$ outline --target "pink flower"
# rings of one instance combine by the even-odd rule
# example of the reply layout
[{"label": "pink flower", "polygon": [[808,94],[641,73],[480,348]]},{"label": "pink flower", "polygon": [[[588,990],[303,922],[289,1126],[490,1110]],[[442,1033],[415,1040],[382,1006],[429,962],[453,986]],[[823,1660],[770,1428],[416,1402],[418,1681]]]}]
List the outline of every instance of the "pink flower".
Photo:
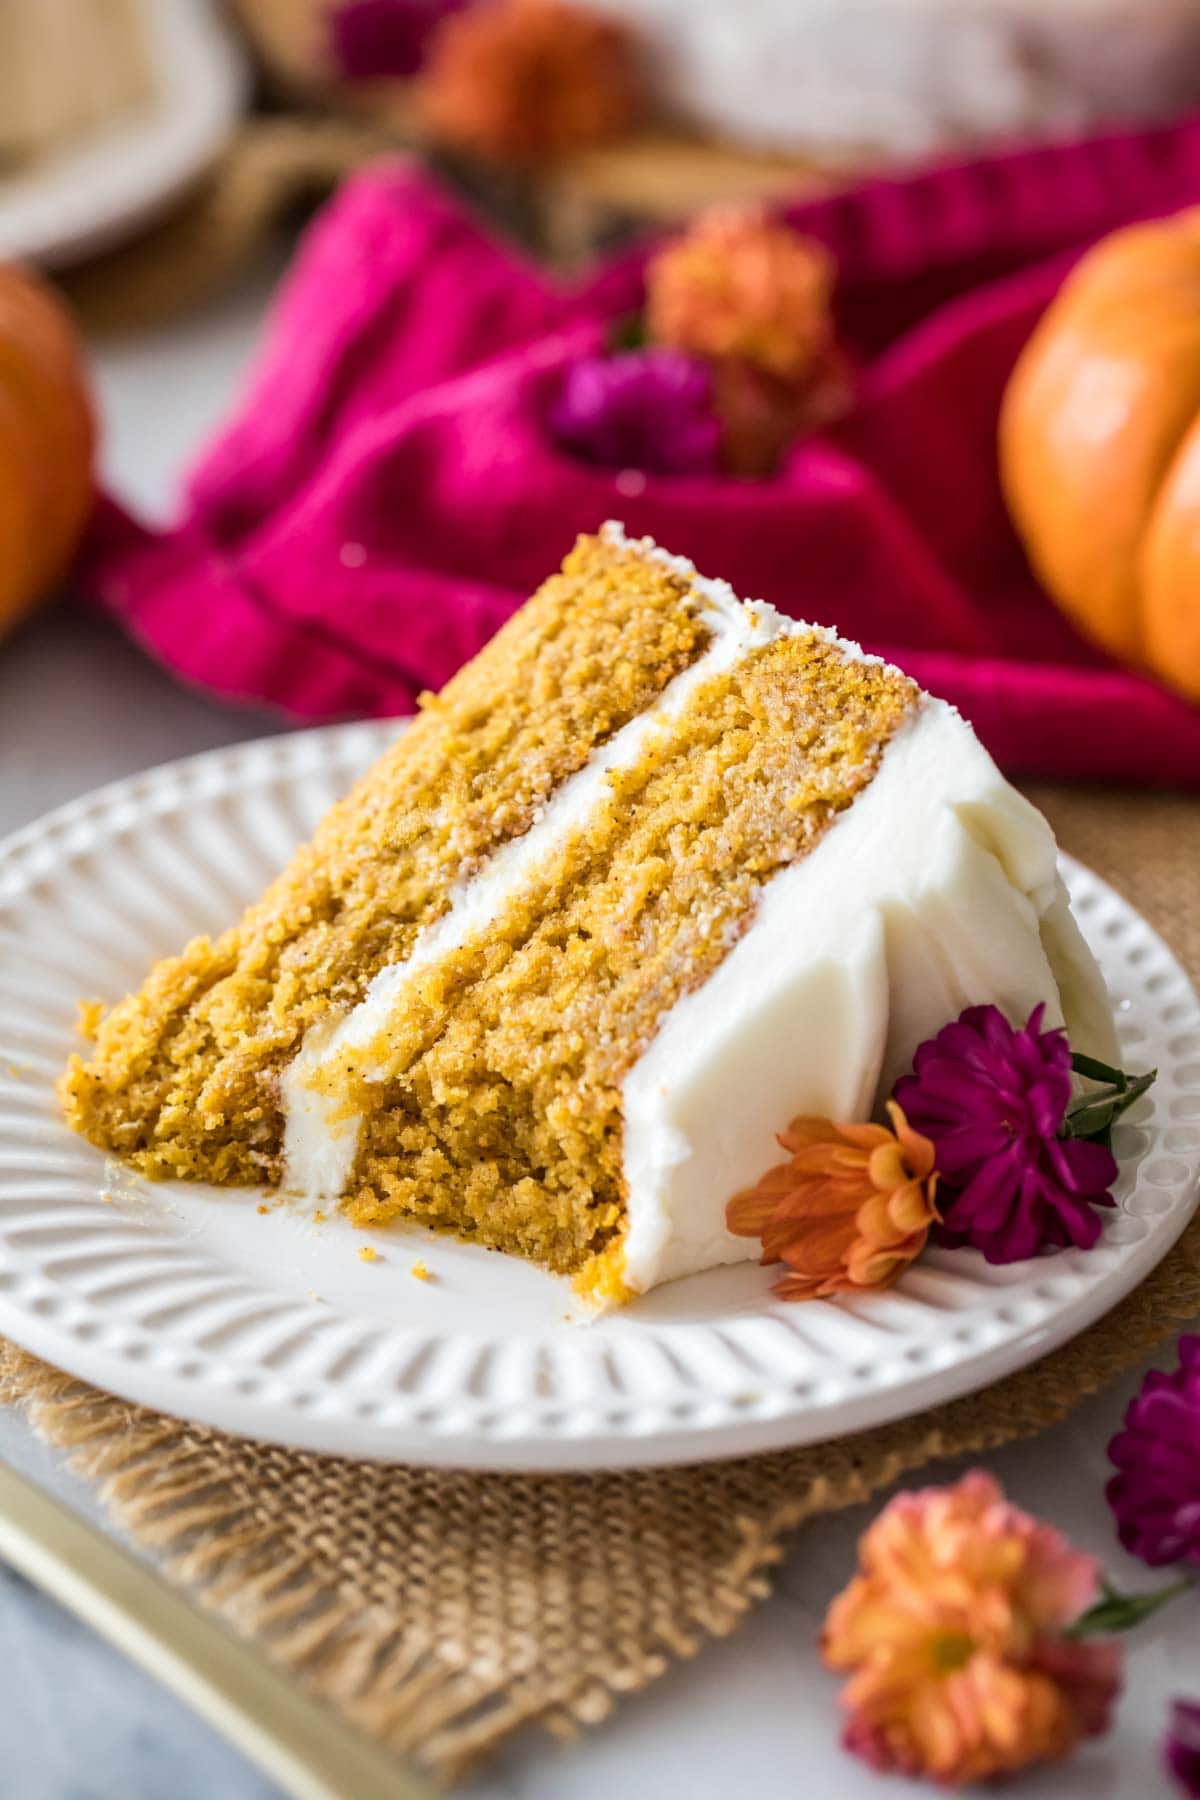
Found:
[{"label": "pink flower", "polygon": [[1108,1483],[1107,1495],[1117,1521],[1120,1540],[1126,1549],[1154,1567],[1183,1561],[1200,1566],[1200,1335],[1187,1335],[1179,1341],[1180,1366],[1169,1374],[1151,1370],[1125,1413],[1124,1429],[1111,1440],[1108,1453],[1118,1472]]},{"label": "pink flower", "polygon": [[664,475],[710,474],[718,467],[720,427],[711,409],[711,380],[707,367],[679,351],[659,347],[583,357],[569,367],[550,413],[550,426],[559,443],[586,460],[608,468],[633,468]]},{"label": "pink flower", "polygon": [[1164,1759],[1168,1773],[1173,1777],[1186,1800],[1200,1800],[1200,1703],[1176,1701],[1172,1707],[1171,1724],[1165,1747]]},{"label": "pink flower", "polygon": [[1083,1643],[1064,1634],[1097,1594],[1097,1566],[1054,1531],[1009,1504],[993,1478],[976,1470],[951,1487],[900,1494],[887,1505],[861,1540],[859,1573],[831,1605],[821,1645],[826,1663],[851,1675],[842,1695],[846,1747],[878,1768],[963,1785],[1068,1755],[1082,1738],[1105,1731],[1121,1681],[1121,1654],[1115,1643]]},{"label": "pink flower", "polygon": [[945,1225],[938,1235],[945,1242],[974,1245],[994,1264],[1022,1260],[1049,1246],[1093,1247],[1101,1229],[1095,1208],[1114,1205],[1108,1190],[1118,1174],[1115,1160],[1104,1144],[1061,1136],[1071,1099],[1071,1053],[1062,1030],[1041,1031],[1044,1007],[1035,1008],[1023,1030],[1013,1028],[995,1006],[971,1007],[916,1052],[913,1074],[897,1083],[895,1095],[913,1126],[934,1142]]}]

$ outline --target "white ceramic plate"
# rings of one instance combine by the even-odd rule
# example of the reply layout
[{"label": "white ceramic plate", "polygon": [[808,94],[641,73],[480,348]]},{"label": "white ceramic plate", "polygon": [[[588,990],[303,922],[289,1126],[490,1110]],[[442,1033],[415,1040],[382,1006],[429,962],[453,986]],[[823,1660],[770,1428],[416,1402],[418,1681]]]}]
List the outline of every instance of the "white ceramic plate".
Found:
[{"label": "white ceramic plate", "polygon": [[[398,727],[366,724],[309,732],[221,751],[134,777],[64,808],[0,846],[0,1332],[64,1368],[133,1400],[226,1429],[302,1447],[371,1458],[481,1467],[588,1468],[694,1460],[820,1440],[904,1415],[977,1387],[1045,1353],[1113,1306],[1164,1255],[1194,1209],[1200,1168],[1200,1004],[1177,963],[1145,922],[1086,869],[1068,867],[1077,912],[1111,983],[1127,1067],[1159,1066],[1158,1085],[1119,1129],[1119,1203],[1096,1250],[992,1269],[973,1252],[932,1251],[888,1294],[790,1306],[770,1298],[770,1273],[748,1264],[678,1282],[599,1322],[581,1317],[566,1283],[513,1259],[409,1229],[359,1233],[337,1217],[317,1226],[279,1207],[260,1215],[255,1193],[140,1182],[65,1129],[53,1085],[70,1050],[79,996],[115,997],[139,983],[150,960],[230,921]],[[419,1257],[433,1275],[425,1284],[410,1273]]]},{"label": "white ceramic plate", "polygon": [[107,247],[142,226],[204,172],[224,148],[245,105],[250,82],[247,62],[210,0],[142,0],[154,94],[145,107],[65,145],[60,151],[0,177],[0,258],[21,260],[48,267],[65,265]]}]

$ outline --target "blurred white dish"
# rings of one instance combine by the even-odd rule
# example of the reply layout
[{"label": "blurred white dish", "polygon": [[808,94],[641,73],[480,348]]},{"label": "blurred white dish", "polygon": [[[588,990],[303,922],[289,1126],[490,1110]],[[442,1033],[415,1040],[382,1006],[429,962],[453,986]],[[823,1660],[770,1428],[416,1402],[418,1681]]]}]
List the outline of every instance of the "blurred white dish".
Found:
[{"label": "blurred white dish", "polygon": [[65,142],[62,149],[0,174],[0,257],[56,268],[108,247],[144,224],[204,173],[224,148],[245,106],[249,88],[249,64],[210,0],[147,0],[143,10],[152,95],[148,103],[83,136]]},{"label": "blurred white dish", "polygon": [[865,152],[906,159],[991,141],[1070,134],[1097,124],[1169,118],[1194,106],[1200,96],[1200,17],[1194,0],[912,0],[702,0],[592,0],[592,4],[624,21],[635,35],[656,100],[703,132],[753,147],[787,151]]}]

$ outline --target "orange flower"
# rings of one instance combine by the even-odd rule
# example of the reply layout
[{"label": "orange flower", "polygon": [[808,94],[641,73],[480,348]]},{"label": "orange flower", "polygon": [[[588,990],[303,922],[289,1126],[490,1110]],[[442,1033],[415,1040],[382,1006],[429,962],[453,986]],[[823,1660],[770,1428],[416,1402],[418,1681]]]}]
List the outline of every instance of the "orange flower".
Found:
[{"label": "orange flower", "polygon": [[766,374],[793,383],[810,380],[833,346],[830,300],[834,273],[831,257],[821,245],[758,209],[716,208],[701,216],[689,231],[660,250],[647,265],[646,329],[652,339],[713,360],[737,359]]},{"label": "orange flower", "polygon": [[1070,1754],[1082,1737],[1106,1730],[1120,1682],[1121,1657],[1116,1644],[1074,1641],[1063,1633],[1096,1596],[1097,1566],[1054,1531],[1008,1503],[993,1478],[976,1470],[951,1487],[901,1494],[888,1504],[861,1540],[859,1574],[831,1604],[821,1644],[827,1666],[852,1673],[843,1695],[846,1747],[882,1770],[924,1775],[951,1785],[967,1784]]},{"label": "orange flower", "polygon": [[791,1162],[771,1168],[754,1187],[732,1198],[726,1209],[727,1226],[733,1234],[762,1239],[764,1263],[785,1262],[792,1272],[774,1290],[790,1300],[889,1284],[924,1248],[931,1225],[936,1220],[934,1154],[930,1141],[910,1128],[898,1104],[887,1103],[893,1130],[875,1124],[837,1124],[822,1118],[798,1117],[777,1141],[791,1153]]},{"label": "orange flower", "polygon": [[483,159],[523,165],[620,136],[633,125],[638,107],[638,81],[630,39],[622,25],[563,0],[485,0],[447,18],[438,30],[420,80],[421,112],[432,134],[446,144]]}]

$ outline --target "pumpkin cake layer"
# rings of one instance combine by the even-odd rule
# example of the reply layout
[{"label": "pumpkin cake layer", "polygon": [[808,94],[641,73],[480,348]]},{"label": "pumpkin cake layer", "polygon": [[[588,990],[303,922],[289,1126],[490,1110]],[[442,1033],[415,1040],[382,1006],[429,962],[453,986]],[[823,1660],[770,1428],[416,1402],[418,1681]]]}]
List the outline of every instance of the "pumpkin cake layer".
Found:
[{"label": "pumpkin cake layer", "polygon": [[702,656],[710,638],[702,599],[687,578],[610,537],[581,539],[557,573],[437,697],[426,697],[415,723],[343,801],[241,923],[214,941],[202,937],[154,969],[145,985],[98,1022],[92,1055],[73,1059],[62,1086],[67,1115],[75,1129],[149,1175],[239,1184],[277,1180],[283,1129],[278,1077],[311,1026],[354,1005],[381,966],[405,957],[420,928],[448,908],[452,889],[471,875],[498,845],[527,831],[558,787],[586,762],[591,751],[641,713],[679,672]]},{"label": "pumpkin cake layer", "polygon": [[1112,1057],[1111,1019],[1099,973],[1072,920],[1046,821],[1006,783],[960,716],[875,657],[698,576],[691,565],[610,526],[589,540],[374,768],[237,929],[162,966],[101,1024],[92,1061],[72,1063],[64,1088],[73,1123],[151,1173],[273,1183],[309,1210],[340,1205],[357,1224],[418,1221],[567,1273],[600,1304],[756,1251],[725,1229],[725,1202],[779,1158],[776,1134],[798,1113],[868,1118],[925,1039],[970,1003],[993,1002],[1021,1022],[1038,1003],[1092,1055]]}]

